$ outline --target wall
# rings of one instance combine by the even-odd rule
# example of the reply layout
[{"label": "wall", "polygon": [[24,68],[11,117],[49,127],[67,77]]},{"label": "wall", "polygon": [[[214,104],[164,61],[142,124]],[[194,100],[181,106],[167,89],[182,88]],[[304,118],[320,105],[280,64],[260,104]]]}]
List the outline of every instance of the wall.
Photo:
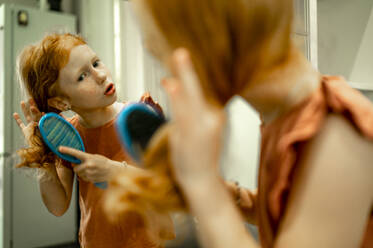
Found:
[{"label": "wall", "polygon": [[350,81],[356,82],[370,84],[373,90],[373,72],[372,68],[373,64],[373,45],[372,47],[373,41],[373,6],[370,12],[370,16],[364,31],[362,38],[352,70],[350,76]]},{"label": "wall", "polygon": [[121,63],[120,82],[122,87],[120,96],[125,100],[134,101],[138,100],[145,90],[144,80],[145,74],[144,58],[145,54],[142,44],[140,31],[132,12],[131,3],[126,1],[120,1],[119,7],[120,23],[120,43],[121,51],[120,49]]},{"label": "wall", "polygon": [[228,120],[226,130],[226,145],[223,151],[223,155],[221,159],[221,169],[225,178],[228,180],[237,181],[243,186],[250,188],[256,188],[257,182],[257,171],[259,159],[260,141],[260,120],[257,114],[252,107],[247,104],[241,97],[236,97],[231,100],[226,109],[228,114]]},{"label": "wall", "polygon": [[[29,7],[39,8],[39,0],[0,0],[0,4],[5,3],[11,3],[23,5]],[[75,4],[74,0],[62,0],[61,2],[61,6],[62,12],[68,13],[72,13],[72,15],[75,11]]]},{"label": "wall", "polygon": [[111,71],[113,75],[115,75],[114,54],[114,21],[113,17],[114,11],[113,4],[113,0],[81,0],[77,2],[76,11],[79,21],[79,25],[78,29],[81,35],[85,38],[89,45],[97,54],[100,58]]},{"label": "wall", "polygon": [[361,44],[366,27],[373,5],[373,1],[369,0],[318,0],[318,37],[319,35],[318,44],[319,68],[322,73],[329,74],[342,75],[349,79]]}]

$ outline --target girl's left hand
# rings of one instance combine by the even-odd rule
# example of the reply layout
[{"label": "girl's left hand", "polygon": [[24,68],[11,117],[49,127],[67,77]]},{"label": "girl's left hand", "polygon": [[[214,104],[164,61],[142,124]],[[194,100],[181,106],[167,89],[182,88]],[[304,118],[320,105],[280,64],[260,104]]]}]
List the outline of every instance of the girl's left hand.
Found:
[{"label": "girl's left hand", "polygon": [[29,145],[32,146],[30,139],[34,134],[35,128],[37,126],[40,119],[44,114],[44,112],[40,112],[36,105],[35,101],[31,98],[27,103],[23,101],[21,101],[21,107],[23,114],[26,119],[26,123],[23,122],[19,114],[14,112],[13,116],[16,121]]},{"label": "girl's left hand", "polygon": [[140,102],[147,104],[153,108],[156,112],[162,116],[164,116],[163,110],[162,108],[157,101],[154,101],[152,97],[151,98],[150,93],[147,92],[143,94],[140,99]]},{"label": "girl's left hand", "polygon": [[58,150],[62,153],[70,155],[79,159],[81,163],[74,166],[73,169],[76,174],[81,178],[86,181],[94,183],[107,181],[111,179],[116,173],[119,168],[118,164],[119,162],[111,160],[101,155],[95,154],[91,154],[78,150],[68,147],[60,146]]},{"label": "girl's left hand", "polygon": [[187,50],[183,49],[179,49],[174,52],[173,59],[176,68],[177,78],[167,79],[163,81],[163,85],[167,92],[171,103],[171,113],[173,118],[171,123],[172,127],[169,138],[173,168],[177,181],[182,185],[187,185],[192,183],[199,179],[205,180],[206,176],[217,175],[224,128],[225,124],[225,113],[223,109],[211,104],[205,99],[196,73],[195,72]]}]

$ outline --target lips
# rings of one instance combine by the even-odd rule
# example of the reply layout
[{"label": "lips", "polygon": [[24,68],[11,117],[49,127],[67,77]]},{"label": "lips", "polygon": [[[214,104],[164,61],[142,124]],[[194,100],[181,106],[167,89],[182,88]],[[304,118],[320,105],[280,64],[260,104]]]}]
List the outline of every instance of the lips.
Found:
[{"label": "lips", "polygon": [[109,96],[114,94],[116,90],[115,91],[115,87],[113,83],[110,83],[106,88],[104,95]]}]

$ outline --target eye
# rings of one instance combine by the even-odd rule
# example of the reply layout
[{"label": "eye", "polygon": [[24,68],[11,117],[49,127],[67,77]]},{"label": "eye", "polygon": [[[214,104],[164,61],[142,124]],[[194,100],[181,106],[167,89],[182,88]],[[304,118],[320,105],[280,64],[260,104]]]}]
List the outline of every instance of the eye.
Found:
[{"label": "eye", "polygon": [[93,67],[98,67],[100,63],[100,60],[96,60],[93,64]]},{"label": "eye", "polygon": [[86,73],[83,73],[79,76],[78,81],[83,81],[86,76]]}]

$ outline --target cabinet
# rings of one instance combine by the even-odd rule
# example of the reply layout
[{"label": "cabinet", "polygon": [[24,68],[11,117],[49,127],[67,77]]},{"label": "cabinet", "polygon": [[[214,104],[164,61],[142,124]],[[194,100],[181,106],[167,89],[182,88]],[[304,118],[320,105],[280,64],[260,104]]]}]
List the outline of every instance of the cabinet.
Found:
[{"label": "cabinet", "polygon": [[[49,213],[43,203],[39,191],[35,171],[23,169],[14,169],[14,165],[18,162],[16,152],[19,148],[24,147],[24,140],[20,131],[12,116],[13,112],[21,113],[20,104],[22,97],[16,77],[15,66],[17,56],[23,47],[39,40],[48,32],[75,32],[76,20],[75,16],[45,11],[13,4],[2,4],[0,10],[0,138],[0,247],[9,248],[25,248],[42,247],[67,243],[76,242],[77,224],[77,200],[74,192],[69,210],[61,217],[56,217]],[[21,25],[17,18],[20,12],[28,17],[28,25]]]}]

